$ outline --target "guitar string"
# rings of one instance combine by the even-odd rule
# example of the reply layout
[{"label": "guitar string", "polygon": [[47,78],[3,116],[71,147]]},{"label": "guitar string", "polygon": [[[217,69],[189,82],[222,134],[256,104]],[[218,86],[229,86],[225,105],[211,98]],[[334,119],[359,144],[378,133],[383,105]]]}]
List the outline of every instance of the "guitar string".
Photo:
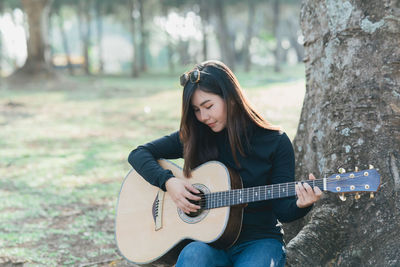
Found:
[{"label": "guitar string", "polygon": [[[280,194],[283,193],[282,197],[286,197],[296,195],[294,188],[296,182],[291,182],[286,184],[287,191],[279,190],[283,187],[278,185],[283,185],[286,183],[274,185],[271,189],[266,194],[267,188],[261,188],[267,186],[262,186],[250,188],[236,189],[228,191],[215,192],[211,193],[206,193],[197,203],[204,206],[206,202],[218,205],[220,202],[222,206],[223,205],[232,202],[236,199],[242,199],[236,204],[259,201],[265,199],[259,199],[265,197],[269,195],[273,198],[281,198]],[[328,179],[327,183],[337,182],[337,178],[326,178]],[[238,196],[237,192],[244,191],[244,196]],[[323,182],[323,179],[319,179],[317,180],[313,180],[319,183]],[[344,180],[353,179],[357,177],[347,178],[341,179]],[[259,193],[258,195],[254,196],[254,193]],[[356,184],[356,186],[360,186],[360,184]],[[252,196],[251,190],[253,190],[253,194]],[[356,190],[349,192],[357,192]],[[364,182],[362,185],[365,186]],[[308,181],[313,181],[312,179]],[[280,188],[273,188],[278,187]]]},{"label": "guitar string", "polygon": [[[239,199],[240,198],[244,200],[247,199],[247,201],[241,201],[246,203],[251,202],[260,201],[260,198],[270,195],[272,199],[276,198],[280,198],[281,193],[288,195],[281,198],[296,195],[295,188],[295,184],[301,182],[305,183],[305,182],[313,184],[313,181],[315,181],[313,187],[316,186],[315,182],[322,183],[324,179],[316,179],[318,180],[312,180],[293,182],[279,184],[267,185],[249,188],[235,189],[227,191],[213,192],[204,194],[200,200],[196,202],[201,206],[205,206],[206,202],[216,204],[224,202],[234,202],[235,198]],[[339,181],[337,178],[331,178],[327,178],[326,184],[336,183]],[[359,175],[351,178],[347,176],[339,180],[342,181],[353,179],[361,177],[367,177],[364,175]],[[255,200],[255,196],[251,194],[250,190],[257,191],[258,189],[258,195],[259,200]],[[247,196],[238,196],[238,192],[243,191],[245,192],[242,194]],[[283,184],[283,187],[289,190],[283,191],[281,189]],[[355,184],[355,186],[365,185],[365,183],[360,184]],[[354,190],[349,192],[358,192]],[[270,192],[266,193],[267,189]],[[272,187],[269,190],[268,187]],[[278,197],[274,196],[278,194]],[[252,201],[250,200],[252,197]]]},{"label": "guitar string", "polygon": [[[244,190],[248,191],[253,190],[259,190],[264,187],[264,189],[268,189],[269,186],[270,188],[270,192],[272,189],[273,193],[278,192],[282,192],[280,189],[283,187],[294,187],[297,182],[290,182],[288,183],[274,184],[270,185],[266,185],[248,188],[235,189],[224,191],[206,193],[206,195],[208,195],[220,193],[224,193],[233,192],[233,191],[237,192],[240,190]],[[319,183],[323,183],[323,179],[320,179],[316,180],[300,181],[304,183],[306,182],[312,185],[312,181],[318,182]],[[327,184],[329,184],[334,183],[338,181],[336,178],[326,178],[331,180],[327,180]],[[358,177],[353,177],[355,178],[347,178],[341,179],[341,181],[346,180],[357,178]],[[361,183],[363,184],[356,184],[359,185],[365,185],[365,183]],[[259,188],[257,189],[252,189],[254,188]],[[360,177],[362,176],[357,176]],[[314,185],[315,187],[315,182]]]}]

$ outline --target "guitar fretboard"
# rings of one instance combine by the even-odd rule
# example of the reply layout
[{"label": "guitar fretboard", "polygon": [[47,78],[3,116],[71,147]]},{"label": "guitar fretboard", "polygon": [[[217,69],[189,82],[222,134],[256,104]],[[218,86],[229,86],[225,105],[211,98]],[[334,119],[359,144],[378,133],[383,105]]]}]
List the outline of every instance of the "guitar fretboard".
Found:
[{"label": "guitar fretboard", "polygon": [[[268,200],[294,196],[296,195],[295,186],[296,182],[289,182],[291,183],[274,184],[270,185],[247,188],[225,191],[209,193],[204,195],[205,201],[201,206],[205,209],[210,209],[229,206],[237,205],[266,200]],[[322,191],[323,187],[323,179],[313,180],[305,181],[312,187],[318,186]]]}]

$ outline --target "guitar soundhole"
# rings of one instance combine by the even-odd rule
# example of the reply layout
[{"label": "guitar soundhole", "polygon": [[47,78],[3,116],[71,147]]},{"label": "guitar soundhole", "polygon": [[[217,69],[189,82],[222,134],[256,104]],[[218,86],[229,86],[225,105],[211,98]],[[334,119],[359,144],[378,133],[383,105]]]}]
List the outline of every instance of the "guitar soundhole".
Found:
[{"label": "guitar soundhole", "polygon": [[200,198],[202,199],[197,201],[193,200],[190,200],[188,201],[196,205],[199,205],[201,208],[195,212],[192,212],[188,214],[186,213],[187,216],[192,217],[196,217],[200,215],[203,211],[203,209],[205,205],[205,199],[204,192],[199,189],[197,189],[201,192],[195,195],[202,197]]},{"label": "guitar soundhole", "polygon": [[185,222],[188,223],[193,224],[199,222],[204,219],[207,215],[209,211],[209,209],[205,209],[206,205],[205,198],[205,194],[209,194],[210,190],[204,185],[200,184],[193,184],[194,187],[200,191],[200,193],[198,194],[201,198],[201,200],[197,201],[189,200],[190,202],[200,206],[201,207],[198,211],[189,213],[189,214],[185,213],[181,210],[179,208],[177,209],[179,217]]}]

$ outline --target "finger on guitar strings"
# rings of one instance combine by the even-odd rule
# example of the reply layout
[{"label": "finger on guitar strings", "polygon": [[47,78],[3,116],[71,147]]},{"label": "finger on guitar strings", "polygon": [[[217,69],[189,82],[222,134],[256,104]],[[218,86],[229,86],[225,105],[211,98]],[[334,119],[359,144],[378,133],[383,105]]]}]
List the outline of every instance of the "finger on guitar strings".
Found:
[{"label": "finger on guitar strings", "polygon": [[192,203],[187,199],[185,198],[182,202],[181,208],[185,213],[196,212],[200,209],[202,208],[198,205]]},{"label": "finger on guitar strings", "polygon": [[190,183],[186,183],[188,184],[185,184],[185,188],[189,191],[195,194],[197,194],[201,193],[200,191],[191,184]]},{"label": "finger on guitar strings", "polygon": [[[194,200],[196,201],[201,200],[201,197],[196,194],[194,194],[191,192],[190,191],[186,191],[184,195],[186,199]],[[201,192],[197,193],[200,194],[200,193]]]},{"label": "finger on guitar strings", "polygon": [[295,189],[297,198],[302,201],[304,200],[304,189],[300,182],[299,182],[295,184]]}]

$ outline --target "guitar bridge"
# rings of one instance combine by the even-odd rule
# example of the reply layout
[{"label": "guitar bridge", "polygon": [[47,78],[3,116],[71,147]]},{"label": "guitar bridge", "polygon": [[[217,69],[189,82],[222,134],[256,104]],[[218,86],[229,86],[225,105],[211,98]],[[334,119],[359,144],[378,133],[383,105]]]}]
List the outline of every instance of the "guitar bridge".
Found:
[{"label": "guitar bridge", "polygon": [[152,210],[153,219],[155,224],[155,231],[157,231],[161,229],[162,227],[162,217],[163,203],[165,192],[161,190],[159,190],[155,199],[153,203]]}]

